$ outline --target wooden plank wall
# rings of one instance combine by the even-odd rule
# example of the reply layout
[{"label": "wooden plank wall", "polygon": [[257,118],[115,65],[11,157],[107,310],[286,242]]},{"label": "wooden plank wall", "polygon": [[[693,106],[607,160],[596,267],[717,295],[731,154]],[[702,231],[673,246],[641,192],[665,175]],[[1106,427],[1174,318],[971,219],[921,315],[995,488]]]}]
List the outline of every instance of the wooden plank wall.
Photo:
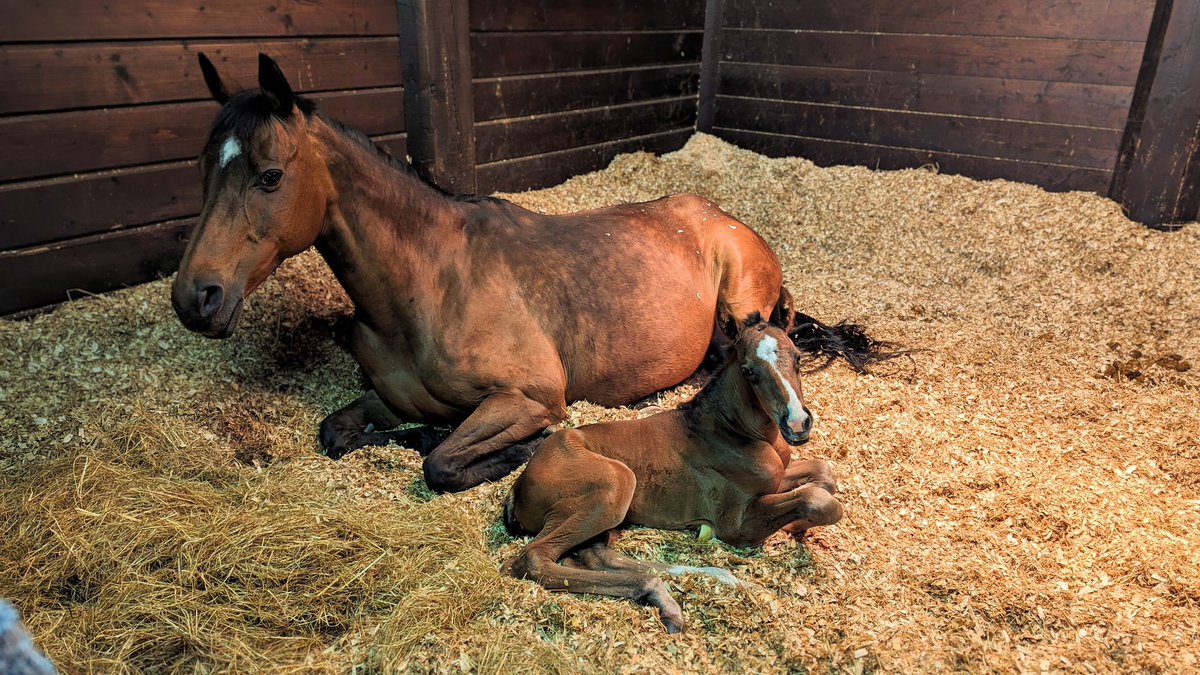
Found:
[{"label": "wooden plank wall", "polygon": [[106,0],[42,0],[36,3],[6,3],[0,26],[0,145],[6,152],[0,167],[0,314],[55,303],[84,292],[98,292],[172,273],[200,205],[201,187],[195,162],[218,107],[209,97],[197,64],[196,52],[208,53],[222,74],[246,86],[256,86],[257,53],[272,54],[296,88],[315,99],[331,115],[365,131],[392,153],[405,154],[403,99],[395,0]]},{"label": "wooden plank wall", "polygon": [[811,0],[724,0],[712,132],[735,143],[773,156],[800,155],[822,164],[860,164],[884,169],[936,164],[943,172],[1033,182],[1055,190],[1075,189],[1108,192],[1154,9],[1155,0],[1111,0],[1096,3],[1053,0]]},{"label": "wooden plank wall", "polygon": [[600,5],[586,0],[470,0],[471,51],[478,190],[483,192],[519,190],[554,185],[574,175],[604,167],[616,154],[642,149],[660,153],[679,148],[694,131],[705,8],[705,0],[611,0]]}]

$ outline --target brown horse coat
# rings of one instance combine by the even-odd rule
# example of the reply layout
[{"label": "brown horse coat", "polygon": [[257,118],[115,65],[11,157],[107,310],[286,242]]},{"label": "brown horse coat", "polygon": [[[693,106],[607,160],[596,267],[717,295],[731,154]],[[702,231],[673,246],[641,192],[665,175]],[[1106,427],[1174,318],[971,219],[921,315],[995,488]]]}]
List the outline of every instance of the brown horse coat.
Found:
[{"label": "brown horse coat", "polygon": [[[771,309],[779,295],[783,276],[775,256],[759,236],[701,196],[686,195],[562,216],[540,215],[498,199],[449,197],[373,147],[367,138],[315,112],[312,103],[295,96],[273,60],[260,55],[260,90],[230,95],[205,57],[200,60],[214,98],[223,104],[201,159],[206,201],[173,287],[172,301],[183,324],[213,338],[233,333],[245,298],[286,258],[316,245],[355,304],[352,350],[373,390],[322,423],[321,440],[332,458],[366,444],[396,441],[426,453],[425,476],[435,490],[461,490],[505,475],[528,457],[544,428],[562,419],[567,403],[583,399],[609,405],[625,404],[680,382],[697,369],[710,345],[716,315],[741,318]],[[381,433],[407,421],[456,427],[449,433],[428,427]],[[849,335],[844,328],[811,323],[830,338]]]}]

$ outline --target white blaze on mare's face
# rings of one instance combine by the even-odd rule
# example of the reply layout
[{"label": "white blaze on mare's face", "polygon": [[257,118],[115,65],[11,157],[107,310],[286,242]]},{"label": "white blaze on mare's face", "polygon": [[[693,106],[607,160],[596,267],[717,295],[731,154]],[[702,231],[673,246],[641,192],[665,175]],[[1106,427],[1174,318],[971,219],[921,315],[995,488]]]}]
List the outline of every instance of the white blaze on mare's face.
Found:
[{"label": "white blaze on mare's face", "polygon": [[220,168],[224,168],[228,163],[241,154],[242,149],[238,141],[231,135],[224,142],[221,147],[219,159],[219,164]]},{"label": "white blaze on mare's face", "polygon": [[768,335],[764,337],[757,347],[756,356],[763,361],[769,364],[778,375],[780,380],[783,384],[788,395],[788,426],[794,431],[799,431],[803,426],[808,416],[797,394],[786,377],[779,371],[777,353],[778,343],[776,339]]}]

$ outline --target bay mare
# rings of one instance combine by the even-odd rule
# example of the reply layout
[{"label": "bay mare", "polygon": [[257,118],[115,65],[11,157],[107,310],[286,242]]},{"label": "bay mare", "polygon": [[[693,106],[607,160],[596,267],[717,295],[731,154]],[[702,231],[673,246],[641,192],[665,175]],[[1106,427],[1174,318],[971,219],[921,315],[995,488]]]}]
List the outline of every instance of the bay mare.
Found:
[{"label": "bay mare", "polygon": [[[390,440],[423,453],[425,480],[434,491],[457,491],[504,476],[527,459],[546,428],[564,418],[566,404],[584,399],[608,406],[626,404],[683,381],[698,368],[713,341],[716,316],[742,320],[754,312],[769,313],[781,292],[782,274],[777,258],[760,237],[702,196],[684,195],[560,216],[541,215],[496,198],[449,196],[373,146],[367,137],[317,112],[312,102],[295,95],[276,63],[264,54],[259,57],[259,89],[230,93],[207,57],[199,62],[213,98],[222,105],[200,159],[205,201],[173,286],[172,303],[182,323],[192,331],[217,339],[234,333],[245,300],[283,260],[315,245],[355,304],[351,351],[372,386],[369,392],[321,422],[320,441],[330,457]],[[854,325],[827,326],[798,314],[791,333],[807,350],[845,357],[859,366],[886,355]],[[428,425],[386,432],[412,422]]]}]

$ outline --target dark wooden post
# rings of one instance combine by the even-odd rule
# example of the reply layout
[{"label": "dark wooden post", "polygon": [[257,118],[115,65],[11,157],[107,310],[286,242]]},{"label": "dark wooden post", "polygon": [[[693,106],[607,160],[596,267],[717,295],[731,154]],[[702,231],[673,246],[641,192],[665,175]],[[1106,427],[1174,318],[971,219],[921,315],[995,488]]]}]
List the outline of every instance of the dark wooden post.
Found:
[{"label": "dark wooden post", "polygon": [[699,106],[696,127],[699,132],[712,133],[714,123],[716,99],[719,83],[719,64],[721,56],[721,39],[724,16],[724,0],[707,0],[706,7],[701,60],[701,74],[699,88]]},{"label": "dark wooden post", "polygon": [[1151,26],[1151,30],[1109,196],[1124,206],[1133,220],[1154,226],[1195,220],[1200,206],[1200,3],[1193,0],[1159,0]]},{"label": "dark wooden post", "polygon": [[399,32],[405,96],[405,116],[408,151],[416,168],[443,189],[458,193],[474,193],[476,188],[474,129],[469,36],[468,3],[462,0],[398,0]]}]

